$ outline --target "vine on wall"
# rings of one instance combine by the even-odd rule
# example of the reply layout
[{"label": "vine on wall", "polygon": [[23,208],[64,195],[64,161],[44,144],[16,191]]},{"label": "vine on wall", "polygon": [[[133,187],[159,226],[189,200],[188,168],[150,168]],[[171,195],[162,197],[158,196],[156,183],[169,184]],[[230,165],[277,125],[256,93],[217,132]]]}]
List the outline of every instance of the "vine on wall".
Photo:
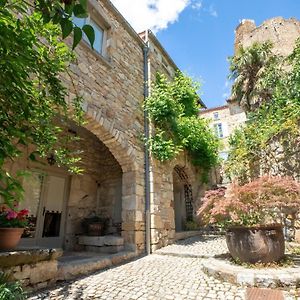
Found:
[{"label": "vine on wall", "polygon": [[218,141],[208,125],[208,121],[198,116],[199,108],[197,91],[199,88],[199,84],[195,82],[189,77],[178,71],[173,81],[169,82],[165,75],[158,73],[156,77],[156,81],[153,87],[152,93],[145,103],[145,108],[148,111],[150,119],[154,126],[155,132],[149,140],[148,145],[153,156],[160,161],[172,160],[180,151],[187,150],[191,157],[194,165],[200,166],[206,171],[218,163]]}]

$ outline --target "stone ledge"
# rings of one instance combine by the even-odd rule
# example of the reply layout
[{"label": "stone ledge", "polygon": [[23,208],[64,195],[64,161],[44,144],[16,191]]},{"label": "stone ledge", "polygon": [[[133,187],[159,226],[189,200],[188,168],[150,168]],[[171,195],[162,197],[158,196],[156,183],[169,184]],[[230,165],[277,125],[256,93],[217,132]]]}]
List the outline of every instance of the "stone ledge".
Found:
[{"label": "stone ledge", "polygon": [[243,286],[253,287],[284,288],[295,288],[300,286],[300,266],[294,267],[288,267],[257,269],[249,269],[241,266],[237,266],[227,261],[214,258],[210,258],[202,261],[202,268],[205,273],[218,279],[235,284]]},{"label": "stone ledge", "polygon": [[58,267],[57,280],[67,280],[75,278],[79,276],[98,271],[130,260],[138,256],[135,252],[124,251],[116,254],[101,256],[94,254],[88,257],[89,253],[82,252],[85,256],[80,257],[79,255],[75,255],[67,257],[63,257],[59,260]]},{"label": "stone ledge", "polygon": [[192,237],[201,235],[201,232],[198,230],[194,230],[196,231],[187,231],[175,232],[175,241],[185,239]]},{"label": "stone ledge", "polygon": [[95,246],[99,247],[106,246],[123,246],[124,244],[124,239],[121,237],[109,235],[107,236],[79,236],[79,238],[78,242],[80,245],[91,246]]},{"label": "stone ledge", "polygon": [[20,250],[5,252],[0,252],[0,264],[1,268],[4,268],[16,266],[28,264],[34,264],[38,262],[44,261],[55,260],[63,254],[63,250],[61,249],[31,249],[27,250]]}]

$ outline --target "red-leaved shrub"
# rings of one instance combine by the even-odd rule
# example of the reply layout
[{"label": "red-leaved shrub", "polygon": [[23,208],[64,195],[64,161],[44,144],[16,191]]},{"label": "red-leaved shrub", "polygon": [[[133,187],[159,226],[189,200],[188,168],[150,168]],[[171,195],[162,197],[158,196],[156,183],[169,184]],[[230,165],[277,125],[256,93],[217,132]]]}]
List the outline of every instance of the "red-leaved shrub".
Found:
[{"label": "red-leaved shrub", "polygon": [[300,184],[290,177],[268,176],[264,176],[242,186],[233,183],[228,190],[221,188],[214,190],[207,191],[204,196],[202,205],[198,212],[201,222],[205,224],[219,224],[220,226],[241,225],[248,226],[279,222],[279,214],[284,207],[284,209],[291,208],[296,209],[300,208]]}]

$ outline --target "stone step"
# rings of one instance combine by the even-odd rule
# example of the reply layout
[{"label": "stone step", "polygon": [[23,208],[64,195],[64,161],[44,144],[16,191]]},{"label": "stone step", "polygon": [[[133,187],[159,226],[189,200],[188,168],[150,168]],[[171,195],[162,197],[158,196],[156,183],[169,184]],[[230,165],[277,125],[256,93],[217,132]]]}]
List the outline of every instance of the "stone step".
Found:
[{"label": "stone step", "polygon": [[84,252],[76,253],[75,252],[69,253],[65,253],[62,257],[58,259],[58,267],[57,280],[67,280],[72,279],[81,275],[84,275],[107,268],[116,265],[123,263],[132,259],[138,255],[134,252],[127,251],[123,251],[116,254],[107,255],[88,252]]},{"label": "stone step", "polygon": [[85,246],[85,250],[87,251],[99,253],[116,253],[124,250],[124,240],[122,237],[116,236],[109,235],[105,236],[79,236],[78,243]]}]

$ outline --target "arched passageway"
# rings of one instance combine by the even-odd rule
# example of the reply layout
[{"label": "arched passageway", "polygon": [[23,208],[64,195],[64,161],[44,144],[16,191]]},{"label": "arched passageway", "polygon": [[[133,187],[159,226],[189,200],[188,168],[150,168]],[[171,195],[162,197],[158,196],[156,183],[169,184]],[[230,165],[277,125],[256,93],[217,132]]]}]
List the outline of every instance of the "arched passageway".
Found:
[{"label": "arched passageway", "polygon": [[[81,250],[78,241],[78,237],[83,234],[82,222],[84,218],[92,216],[99,216],[108,220],[104,235],[123,236],[126,249],[136,249],[136,231],[130,229],[135,227],[135,210],[137,198],[135,165],[125,146],[118,143],[117,139],[108,132],[93,119],[87,115],[88,121],[84,127],[80,127],[69,121],[65,126],[64,134],[73,135],[80,138],[68,145],[69,148],[80,152],[81,160],[78,165],[83,169],[82,175],[72,175],[64,168],[57,165],[54,157],[44,161],[43,165],[35,163],[23,164],[19,161],[12,164],[11,168],[17,170],[26,168],[32,170],[32,175],[23,181],[25,192],[25,199],[22,205],[30,210],[31,226],[22,240],[22,245],[26,246],[61,247],[68,250]],[[128,222],[133,225],[128,229]]]},{"label": "arched passageway", "polygon": [[175,231],[181,231],[185,230],[185,226],[186,222],[193,220],[193,207],[192,203],[193,199],[192,190],[191,184],[189,183],[189,179],[183,167],[175,166],[173,172],[173,190],[174,204],[175,226]]}]

